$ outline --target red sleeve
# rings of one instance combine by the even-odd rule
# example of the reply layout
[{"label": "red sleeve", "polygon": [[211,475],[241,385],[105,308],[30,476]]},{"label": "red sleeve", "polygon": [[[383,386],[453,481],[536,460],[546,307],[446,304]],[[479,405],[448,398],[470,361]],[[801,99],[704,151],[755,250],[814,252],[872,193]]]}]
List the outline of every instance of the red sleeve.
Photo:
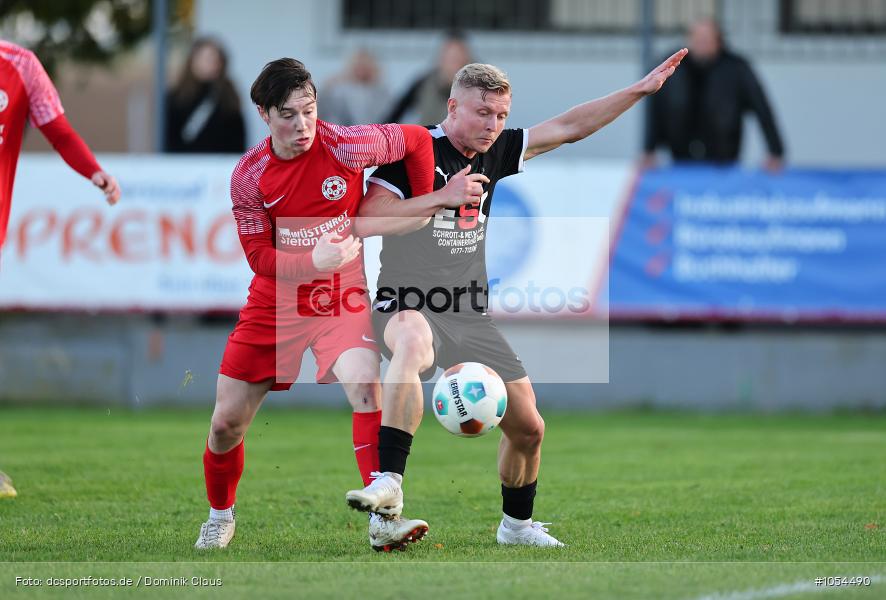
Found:
[{"label": "red sleeve", "polygon": [[39,128],[54,120],[64,112],[58,93],[41,63],[33,52],[19,47],[20,51],[15,53],[12,60],[21,77],[25,87],[29,103],[29,115],[32,125]]},{"label": "red sleeve", "polygon": [[237,225],[240,240],[250,267],[256,274],[275,278],[302,279],[315,275],[319,272],[314,267],[311,252],[292,254],[278,251],[273,244],[274,229],[267,211],[263,205],[259,181],[269,160],[262,144],[252,149],[242,158],[232,173],[231,186],[232,209]]},{"label": "red sleeve", "polygon": [[305,280],[320,274],[313,265],[312,252],[293,254],[281,252],[275,249],[270,235],[266,232],[258,234],[240,234],[239,237],[249,264],[255,274],[276,278]]},{"label": "red sleeve", "polygon": [[433,192],[435,162],[432,137],[427,129],[421,126],[413,125],[400,125],[405,139],[405,154],[403,158],[412,192],[414,197],[422,196]]},{"label": "red sleeve", "polygon": [[341,163],[353,169],[362,169],[367,167],[393,163],[403,159],[414,197],[433,192],[434,168],[433,142],[430,133],[425,127],[414,125],[385,124],[381,125],[363,125],[344,127],[318,120],[318,130],[324,143]]},{"label": "red sleeve", "polygon": [[88,146],[71,126],[66,117],[62,114],[39,128],[42,133],[69,166],[83,176],[89,179],[97,172],[102,170]]}]

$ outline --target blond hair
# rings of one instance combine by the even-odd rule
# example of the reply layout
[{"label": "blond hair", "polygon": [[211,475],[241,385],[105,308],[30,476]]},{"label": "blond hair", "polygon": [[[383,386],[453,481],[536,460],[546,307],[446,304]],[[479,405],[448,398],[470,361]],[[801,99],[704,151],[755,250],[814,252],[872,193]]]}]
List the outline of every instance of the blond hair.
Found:
[{"label": "blond hair", "polygon": [[494,65],[478,63],[470,63],[461,68],[454,77],[450,95],[454,97],[457,89],[464,89],[477,88],[481,90],[481,97],[485,100],[488,93],[493,91],[497,94],[511,94],[511,86],[506,73]]}]

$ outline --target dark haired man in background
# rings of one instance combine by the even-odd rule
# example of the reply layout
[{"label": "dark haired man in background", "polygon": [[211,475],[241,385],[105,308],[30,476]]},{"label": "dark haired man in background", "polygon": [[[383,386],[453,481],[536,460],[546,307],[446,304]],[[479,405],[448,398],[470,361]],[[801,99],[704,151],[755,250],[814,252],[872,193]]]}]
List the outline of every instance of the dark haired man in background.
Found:
[{"label": "dark haired man in background", "polygon": [[749,112],[756,115],[767,144],[769,155],[765,165],[768,170],[777,171],[781,169],[784,150],[781,137],[764,90],[748,62],[725,46],[720,26],[710,18],[693,23],[688,32],[688,55],[667,86],[647,101],[647,115],[644,144],[644,167],[655,165],[654,151],[661,146],[667,147],[675,161],[699,161],[726,164],[739,161],[742,139],[743,116]]}]

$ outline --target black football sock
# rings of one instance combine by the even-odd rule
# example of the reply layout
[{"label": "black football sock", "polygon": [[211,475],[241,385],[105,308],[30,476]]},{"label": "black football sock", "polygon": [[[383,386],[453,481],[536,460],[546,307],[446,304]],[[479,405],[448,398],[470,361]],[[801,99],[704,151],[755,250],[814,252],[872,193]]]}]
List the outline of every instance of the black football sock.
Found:
[{"label": "black football sock", "polygon": [[410,451],[413,435],[399,429],[385,426],[381,426],[379,430],[379,440],[378,444],[379,462],[379,470],[382,472],[391,472],[396,473],[402,476],[405,471],[406,462]]},{"label": "black football sock", "polygon": [[514,519],[525,520],[532,518],[534,503],[534,498],[536,494],[537,481],[518,488],[510,488],[502,484],[501,489],[503,502],[502,507],[503,513]]}]

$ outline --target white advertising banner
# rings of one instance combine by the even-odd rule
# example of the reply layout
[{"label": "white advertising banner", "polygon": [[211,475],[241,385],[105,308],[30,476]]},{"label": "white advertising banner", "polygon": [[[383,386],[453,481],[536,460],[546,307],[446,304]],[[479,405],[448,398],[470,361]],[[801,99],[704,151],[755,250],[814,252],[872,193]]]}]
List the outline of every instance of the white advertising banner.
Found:
[{"label": "white advertising banner", "polygon": [[[237,157],[227,156],[186,157],[117,155],[100,157],[103,166],[118,178],[124,194],[118,206],[108,207],[99,191],[65,165],[57,155],[23,155],[18,168],[7,238],[0,257],[0,308],[34,310],[104,310],[237,311],[243,305],[252,275],[240,246],[230,208],[229,179]],[[494,280],[492,303],[519,317],[537,317],[539,303],[530,298],[535,291],[559,285],[567,295],[574,286],[584,286],[593,296],[607,266],[610,222],[614,222],[630,186],[632,170],[628,162],[563,162],[545,157],[528,163],[526,172],[503,180],[496,186],[492,214],[499,222],[490,224],[487,257],[490,278]],[[378,270],[379,237],[366,241],[367,279],[373,288]],[[557,294],[548,293],[546,303],[558,304]],[[522,299],[512,288],[523,290]]]},{"label": "white advertising banner", "polygon": [[118,206],[107,207],[100,191],[67,167],[56,155],[25,155],[18,166],[10,223],[0,265],[0,306],[30,309],[147,310],[228,310],[242,307],[252,275],[242,252],[230,208],[229,181],[236,157],[183,157],[127,156],[101,157],[102,166],[117,177],[124,194]]}]

